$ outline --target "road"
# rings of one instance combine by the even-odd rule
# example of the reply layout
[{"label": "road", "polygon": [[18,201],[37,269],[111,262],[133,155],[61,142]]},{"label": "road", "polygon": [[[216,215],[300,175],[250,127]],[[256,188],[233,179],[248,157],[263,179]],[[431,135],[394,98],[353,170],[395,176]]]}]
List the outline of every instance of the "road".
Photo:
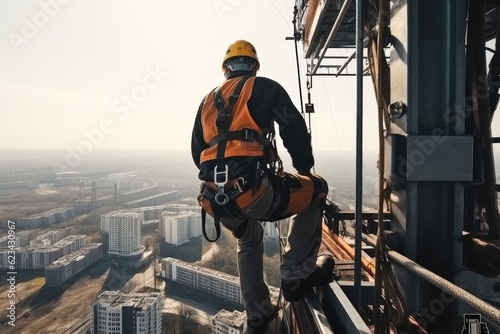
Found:
[{"label": "road", "polygon": [[169,313],[178,314],[177,308],[182,304],[183,304],[192,309],[197,313],[197,320],[200,324],[207,325],[211,325],[211,317],[218,313],[221,310],[210,307],[204,305],[195,301],[185,298],[177,296],[168,296],[170,297],[164,298],[163,313]]}]

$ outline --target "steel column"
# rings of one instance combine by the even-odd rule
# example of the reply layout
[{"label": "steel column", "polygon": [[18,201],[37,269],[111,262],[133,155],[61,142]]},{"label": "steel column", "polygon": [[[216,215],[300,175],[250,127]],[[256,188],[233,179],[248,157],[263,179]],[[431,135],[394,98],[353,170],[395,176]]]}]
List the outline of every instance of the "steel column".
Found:
[{"label": "steel column", "polygon": [[[391,31],[394,36],[393,48],[391,52],[391,103],[402,102],[406,105],[405,114],[393,116],[393,134],[401,134],[408,137],[407,151],[392,158],[398,169],[395,174],[404,170],[407,177],[412,171],[424,169],[431,165],[445,166],[451,173],[445,178],[436,180],[430,178],[433,172],[428,170],[411,175],[410,181],[398,186],[392,197],[396,229],[402,231],[406,256],[453,283],[461,268],[461,233],[463,224],[464,200],[463,168],[460,173],[450,161],[446,166],[446,159],[436,152],[446,152],[457,145],[456,137],[465,134],[463,125],[451,120],[464,117],[465,109],[456,106],[464,106],[466,0],[447,0],[437,1],[427,0],[413,1],[402,0],[394,2],[391,11]],[[442,301],[442,292],[428,283],[409,274],[397,271],[398,281],[406,298],[409,309],[427,331],[454,333],[460,317],[456,302]],[[460,167],[466,166],[469,161],[464,160]],[[440,170],[436,175],[444,174]]]}]

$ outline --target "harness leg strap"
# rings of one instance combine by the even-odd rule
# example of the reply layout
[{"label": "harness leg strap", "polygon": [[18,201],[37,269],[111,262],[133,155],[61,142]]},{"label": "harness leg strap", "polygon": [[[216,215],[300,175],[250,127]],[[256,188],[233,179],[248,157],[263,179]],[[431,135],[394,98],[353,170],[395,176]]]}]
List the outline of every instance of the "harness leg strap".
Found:
[{"label": "harness leg strap", "polygon": [[327,195],[328,193],[328,185],[326,181],[322,178],[316,175],[308,175],[308,177],[313,181],[314,189],[314,190],[311,202],[315,200],[316,199],[318,195],[323,194]]},{"label": "harness leg strap", "polygon": [[206,240],[210,242],[213,242],[217,241],[220,236],[221,232],[220,223],[218,215],[214,212],[214,223],[216,231],[216,236],[214,239],[210,239],[207,235],[205,225],[206,227],[206,213],[205,209],[201,208],[202,227],[202,231],[204,236]]}]

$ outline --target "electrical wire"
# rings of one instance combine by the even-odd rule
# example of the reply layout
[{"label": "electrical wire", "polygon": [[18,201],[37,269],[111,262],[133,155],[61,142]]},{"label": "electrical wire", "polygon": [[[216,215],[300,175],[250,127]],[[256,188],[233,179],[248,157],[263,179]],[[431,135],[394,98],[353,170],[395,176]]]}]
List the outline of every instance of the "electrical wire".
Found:
[{"label": "electrical wire", "polygon": [[[340,141],[337,130],[332,108],[330,100],[328,94],[326,94],[327,103],[328,105],[333,124],[333,127],[336,139],[337,139],[338,147],[341,157],[343,168],[344,174],[344,176],[347,170],[347,169],[341,145],[340,146]],[[325,91],[327,91],[325,79],[323,78],[322,77]]]},{"label": "electrical wire", "polygon": [[291,26],[290,26],[288,22],[273,2],[274,1],[270,0],[269,1],[278,13],[282,18],[283,20],[287,25],[290,29],[291,30],[293,30]]}]

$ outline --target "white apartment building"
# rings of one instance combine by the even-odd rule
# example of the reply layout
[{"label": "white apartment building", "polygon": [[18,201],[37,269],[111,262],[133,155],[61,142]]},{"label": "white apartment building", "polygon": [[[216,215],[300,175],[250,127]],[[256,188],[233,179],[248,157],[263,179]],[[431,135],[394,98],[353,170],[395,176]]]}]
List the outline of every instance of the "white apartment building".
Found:
[{"label": "white apartment building", "polygon": [[63,230],[52,230],[38,236],[37,237],[36,239],[39,240],[49,240],[50,242],[50,244],[54,244],[59,241],[65,237],[65,231]]},{"label": "white apartment building", "polygon": [[169,280],[191,287],[237,304],[243,304],[240,286],[238,277],[183,261],[168,257],[162,260],[162,277]]},{"label": "white apartment building", "polygon": [[278,231],[279,225],[282,221],[270,222],[266,222],[263,222],[264,234],[265,237],[274,239],[278,239],[279,237]]},{"label": "white apartment building", "polygon": [[91,314],[92,329],[91,333],[98,334],[160,334],[162,329],[162,297],[160,292],[123,294],[116,291],[104,291],[98,298],[96,302],[92,305]]},{"label": "white apartment building", "polygon": [[191,238],[201,236],[202,234],[201,214],[193,212],[183,212],[175,213],[167,211],[160,214],[160,226],[159,230],[166,243],[176,245],[180,245],[186,242]]},{"label": "white apartment building", "polygon": [[36,248],[47,247],[51,245],[52,244],[50,240],[48,239],[37,239],[33,240],[30,240],[30,247],[32,248]]},{"label": "white apartment building", "polygon": [[[71,235],[50,246],[37,248],[21,247],[15,249],[15,269],[42,269],[61,257],[72,253],[84,247],[85,247],[85,235]],[[0,248],[0,269],[5,269],[9,268],[9,256],[11,256],[10,249],[6,248]]]},{"label": "white apartment building", "polygon": [[142,224],[142,215],[138,213],[124,212],[115,212],[101,217],[101,229],[104,231],[109,233],[109,247],[108,254],[118,256],[129,257],[140,256],[144,250],[144,246],[141,245],[141,240],[142,234],[141,230]]},{"label": "white apartment building", "polygon": [[246,319],[246,312],[240,312],[236,310],[232,312],[223,309],[216,314],[216,315],[212,317],[212,333],[217,334],[240,334],[244,333],[244,326]]},{"label": "white apartment building", "polygon": [[[13,235],[7,235],[3,237],[0,238],[0,248],[6,247],[10,245],[12,245],[12,241],[16,242],[15,243],[14,247],[21,247],[28,246],[30,243],[31,236],[32,232],[30,231],[20,231]],[[10,243],[8,242],[11,241]]]}]

